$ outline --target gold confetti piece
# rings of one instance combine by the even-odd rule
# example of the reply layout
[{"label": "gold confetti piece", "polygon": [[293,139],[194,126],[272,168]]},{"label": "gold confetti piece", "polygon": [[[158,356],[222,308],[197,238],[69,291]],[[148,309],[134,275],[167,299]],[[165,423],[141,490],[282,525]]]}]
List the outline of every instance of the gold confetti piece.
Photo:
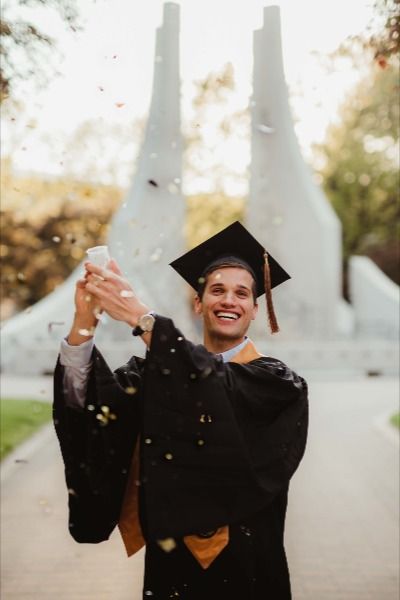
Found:
[{"label": "gold confetti piece", "polygon": [[197,377],[195,373],[191,373],[190,375],[190,379],[194,380],[194,379],[198,378]]},{"label": "gold confetti piece", "polygon": [[200,284],[204,284],[205,282],[205,278],[203,277],[199,277],[198,279],[198,283]]},{"label": "gold confetti piece", "polygon": [[26,275],[25,277],[24,273],[21,272],[17,274],[17,279],[20,281],[25,281],[26,279]]},{"label": "gold confetti piece", "polygon": [[128,298],[130,297],[134,297],[134,292],[130,290],[121,290],[120,293],[121,297]]},{"label": "gold confetti piece", "polygon": [[212,422],[212,418],[211,415],[207,414],[202,414],[200,417],[200,422],[205,423],[207,422],[210,423]]},{"label": "gold confetti piece", "polygon": [[199,446],[203,446],[205,443],[206,442],[202,439],[198,439],[200,440],[197,440],[197,445]]},{"label": "gold confetti piece", "polygon": [[171,353],[175,353],[176,351],[176,349],[175,348],[171,348],[170,351]]},{"label": "gold confetti piece", "polygon": [[133,395],[137,392],[137,388],[132,386],[129,386],[125,388],[125,392],[128,394]]},{"label": "gold confetti piece", "polygon": [[110,413],[110,410],[108,406],[103,405],[102,407],[101,405],[101,409],[104,414],[107,415]]},{"label": "gold confetti piece", "polygon": [[77,496],[77,494],[73,488],[68,488],[68,494],[72,496]]},{"label": "gold confetti piece", "polygon": [[125,103],[121,102],[117,102],[116,104],[115,102],[115,106],[118,108],[121,108],[125,106]]},{"label": "gold confetti piece", "polygon": [[144,443],[147,445],[151,445],[152,443],[152,439],[150,438],[145,438]]},{"label": "gold confetti piece", "polygon": [[171,373],[170,369],[166,368],[162,369],[162,374],[167,375],[169,375]]},{"label": "gold confetti piece", "polygon": [[88,329],[83,328],[78,330],[78,333],[82,336],[86,337],[90,337],[93,336],[95,329],[93,326],[92,328]]},{"label": "gold confetti piece", "polygon": [[89,404],[87,407],[88,412],[89,411],[93,411],[95,410],[95,406],[93,404]]},{"label": "gold confetti piece", "polygon": [[65,324],[65,322],[59,322],[53,321],[48,323],[48,332],[51,333],[54,326],[61,326]]},{"label": "gold confetti piece", "polygon": [[52,239],[53,242],[58,243],[62,240],[61,239],[59,236],[53,236]]},{"label": "gold confetti piece", "polygon": [[172,461],[173,457],[172,453],[168,452],[166,453],[165,453],[164,457],[165,459],[170,461],[171,459]]},{"label": "gold confetti piece", "polygon": [[162,550],[168,553],[175,549],[176,545],[175,539],[171,538],[167,538],[162,540],[158,540],[157,543]]},{"label": "gold confetti piece", "polygon": [[177,339],[177,341],[183,341],[184,338],[181,336],[180,335]]}]

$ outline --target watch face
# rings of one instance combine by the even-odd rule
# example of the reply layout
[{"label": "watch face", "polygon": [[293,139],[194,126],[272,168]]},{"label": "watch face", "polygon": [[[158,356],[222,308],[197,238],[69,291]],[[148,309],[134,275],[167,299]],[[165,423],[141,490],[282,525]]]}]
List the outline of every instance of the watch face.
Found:
[{"label": "watch face", "polygon": [[155,320],[154,316],[149,314],[145,314],[140,317],[138,323],[142,330],[147,332],[152,331],[154,324]]}]

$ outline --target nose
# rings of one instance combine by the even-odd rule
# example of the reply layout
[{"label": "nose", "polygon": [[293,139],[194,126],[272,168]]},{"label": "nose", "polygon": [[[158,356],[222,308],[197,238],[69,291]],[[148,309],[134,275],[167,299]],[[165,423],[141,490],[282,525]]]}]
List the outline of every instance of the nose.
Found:
[{"label": "nose", "polygon": [[234,293],[230,291],[226,291],[221,301],[221,305],[225,307],[232,307],[234,306],[236,302]]}]

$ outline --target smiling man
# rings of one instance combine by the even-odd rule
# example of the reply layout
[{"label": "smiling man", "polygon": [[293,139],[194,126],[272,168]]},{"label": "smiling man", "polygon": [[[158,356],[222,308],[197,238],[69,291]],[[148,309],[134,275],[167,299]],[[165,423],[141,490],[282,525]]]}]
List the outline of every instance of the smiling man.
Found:
[{"label": "smiling man", "polygon": [[[292,598],[283,541],[289,481],[303,456],[307,432],[307,387],[305,381],[277,359],[261,355],[246,334],[258,310],[257,298],[266,292],[268,315],[272,332],[278,329],[270,290],[290,277],[239,223],[235,223],[171,264],[197,291],[194,310],[204,319],[204,345],[195,345],[185,338],[169,318],[158,315],[140,301],[114,261],[106,271],[89,263],[85,279],[77,284],[75,320],[67,340],[63,341],[55,376],[54,420],[65,464],[70,509],[69,530],[76,541],[94,543],[106,540],[118,524],[129,556],[146,544],[143,598],[201,600],[256,600],[260,599],[285,600]],[[113,374],[91,339],[97,321],[94,314],[100,307],[113,318],[127,323],[147,346],[146,359],[133,357]]]}]

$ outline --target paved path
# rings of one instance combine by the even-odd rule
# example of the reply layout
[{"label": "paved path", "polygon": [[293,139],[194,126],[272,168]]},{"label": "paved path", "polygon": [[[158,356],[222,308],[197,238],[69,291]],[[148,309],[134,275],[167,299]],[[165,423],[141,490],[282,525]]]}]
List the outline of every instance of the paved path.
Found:
[{"label": "paved path", "polygon": [[[286,541],[292,578],[294,600],[398,600],[398,584],[396,577],[398,558],[398,443],[378,425],[377,418],[396,409],[398,391],[395,381],[386,379],[362,379],[355,381],[326,383],[318,382],[311,386],[311,426],[307,454],[292,483],[288,516]],[[127,559],[118,532],[113,535],[111,541],[96,546],[76,544],[66,533],[66,498],[61,461],[55,437],[49,433],[43,437],[44,443],[29,456],[29,451],[20,450],[16,457],[29,462],[18,462],[8,473],[2,486],[2,600],[137,600],[141,599],[141,586],[143,554]]]}]

